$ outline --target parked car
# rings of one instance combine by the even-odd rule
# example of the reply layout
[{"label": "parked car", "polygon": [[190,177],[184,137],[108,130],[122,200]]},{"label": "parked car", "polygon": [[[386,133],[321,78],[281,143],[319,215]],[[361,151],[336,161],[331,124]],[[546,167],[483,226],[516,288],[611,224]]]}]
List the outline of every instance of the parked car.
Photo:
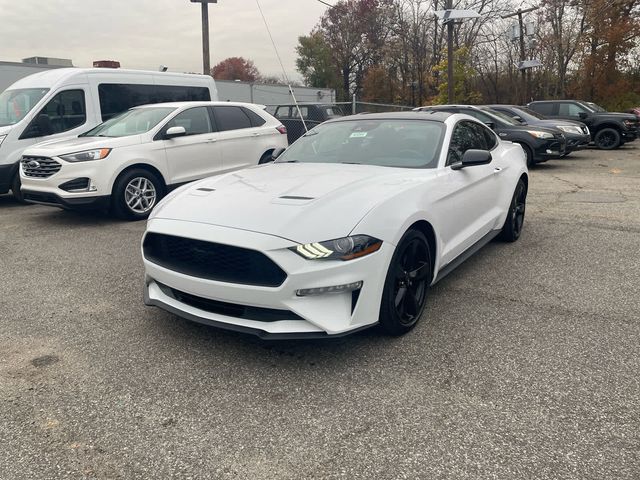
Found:
[{"label": "parked car", "polygon": [[548,127],[555,128],[562,131],[566,139],[566,154],[582,149],[587,148],[591,140],[589,129],[584,123],[576,121],[563,119],[549,119],[538,113],[525,107],[510,105],[495,104],[486,106],[491,109],[509,116],[514,120],[522,125],[527,125]]},{"label": "parked car", "polygon": [[99,209],[110,208],[117,216],[134,220],[146,218],[159,199],[175,186],[201,178],[269,161],[273,150],[287,146],[284,126],[258,106],[252,104],[223,102],[178,102],[137,107],[107,121],[76,138],[45,142],[25,150],[20,167],[23,194],[25,201],[72,209]]},{"label": "parked car", "polygon": [[479,120],[494,130],[502,140],[507,140],[521,145],[526,155],[528,167],[552,159],[562,157],[566,152],[566,140],[564,134],[559,130],[554,128],[522,125],[510,117],[487,107],[481,107],[465,105],[438,105],[436,106],[420,107],[415,110],[430,111],[444,111],[454,113],[463,113],[471,116]]},{"label": "parked car", "polygon": [[197,182],[176,191],[152,212],[142,243],[146,275],[145,302],[193,321],[270,338],[340,336],[378,323],[392,336],[408,332],[421,317],[430,287],[497,235],[508,241],[518,240],[523,227],[528,180],[525,156],[519,145],[501,141],[488,127],[464,114],[403,112],[352,116],[325,122],[297,141],[272,163]]},{"label": "parked car", "polygon": [[618,148],[626,142],[634,141],[638,135],[638,121],[635,115],[626,113],[616,113],[608,112],[594,103],[576,100],[552,100],[548,101],[536,101],[529,103],[527,107],[549,118],[555,118],[581,121],[588,126],[594,143],[598,148],[606,150]]},{"label": "parked car", "polygon": [[268,107],[268,111],[273,114],[275,118],[279,119],[287,129],[288,140],[290,144],[296,140],[308,130],[325,121],[343,116],[346,114],[341,105],[327,104],[315,104],[305,103],[303,104],[285,104],[272,106]]},{"label": "parked car", "polygon": [[6,193],[11,189],[15,197],[21,200],[18,163],[25,149],[44,140],[74,137],[134,106],[145,104],[181,101],[202,101],[217,100],[216,84],[210,76],[117,69],[100,69],[60,68],[34,74],[17,81],[0,95],[0,194]]}]

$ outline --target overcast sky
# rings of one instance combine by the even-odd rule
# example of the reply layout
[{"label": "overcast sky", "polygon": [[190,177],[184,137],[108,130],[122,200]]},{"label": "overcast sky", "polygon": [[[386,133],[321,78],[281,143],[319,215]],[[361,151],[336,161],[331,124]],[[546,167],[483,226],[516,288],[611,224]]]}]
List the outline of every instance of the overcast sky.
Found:
[{"label": "overcast sky", "polygon": [[[169,71],[190,72],[202,72],[201,5],[181,0],[0,0],[0,61],[19,61],[23,58],[34,56],[46,56],[72,59],[75,66],[90,67],[93,60],[119,60],[123,68],[156,69],[162,64],[169,66]],[[211,66],[230,56],[241,56],[254,61],[260,72],[266,75],[281,75],[281,70],[255,0],[219,0],[209,6],[211,51]],[[259,0],[288,74],[298,76],[295,67],[297,36],[308,34],[328,7],[315,0]]]}]

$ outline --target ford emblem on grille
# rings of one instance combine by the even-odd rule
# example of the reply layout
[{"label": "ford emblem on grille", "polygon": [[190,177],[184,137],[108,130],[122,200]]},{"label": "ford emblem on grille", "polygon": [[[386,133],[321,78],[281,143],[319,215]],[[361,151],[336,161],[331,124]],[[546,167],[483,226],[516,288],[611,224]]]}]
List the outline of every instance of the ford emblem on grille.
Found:
[{"label": "ford emblem on grille", "polygon": [[38,168],[41,166],[40,162],[33,160],[32,160],[27,163],[27,167],[33,169]]}]

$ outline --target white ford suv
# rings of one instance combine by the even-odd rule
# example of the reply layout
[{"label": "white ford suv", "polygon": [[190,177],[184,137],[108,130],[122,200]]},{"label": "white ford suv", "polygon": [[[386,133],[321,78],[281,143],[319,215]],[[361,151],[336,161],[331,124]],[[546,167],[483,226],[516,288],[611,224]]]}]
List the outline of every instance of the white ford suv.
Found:
[{"label": "white ford suv", "polygon": [[73,209],[110,209],[116,216],[133,220],[146,218],[159,200],[170,190],[182,184],[209,176],[269,161],[273,151],[287,146],[286,128],[259,106],[251,104],[227,102],[181,102],[149,105],[133,108],[101,124],[76,138],[43,142],[25,150],[20,163],[21,188],[25,201]]}]

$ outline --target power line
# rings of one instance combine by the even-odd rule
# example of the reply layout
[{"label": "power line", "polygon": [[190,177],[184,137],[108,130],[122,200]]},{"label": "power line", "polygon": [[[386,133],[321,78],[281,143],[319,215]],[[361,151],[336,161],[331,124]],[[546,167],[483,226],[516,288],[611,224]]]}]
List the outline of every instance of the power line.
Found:
[{"label": "power line", "polygon": [[330,7],[333,7],[334,5],[328,3],[322,0],[316,0],[320,3]]}]

